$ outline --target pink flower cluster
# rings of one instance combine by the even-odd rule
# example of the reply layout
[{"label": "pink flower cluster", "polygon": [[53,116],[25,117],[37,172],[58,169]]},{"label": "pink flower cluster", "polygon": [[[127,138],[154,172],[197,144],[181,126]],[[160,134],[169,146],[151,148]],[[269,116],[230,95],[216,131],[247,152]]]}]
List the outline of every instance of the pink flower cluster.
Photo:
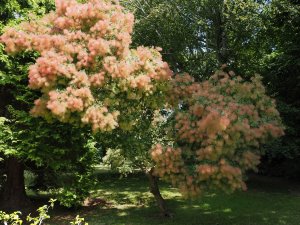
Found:
[{"label": "pink flower cluster", "polygon": [[119,117],[119,113],[120,112],[116,111],[109,113],[107,108],[105,107],[98,107],[94,106],[92,107],[91,107],[87,110],[82,118],[82,122],[88,124],[92,124],[92,130],[95,132],[100,131],[98,130],[105,131],[109,131],[114,129],[118,126],[117,119],[118,115]]},{"label": "pink flower cluster", "polygon": [[94,100],[89,88],[83,87],[85,88],[74,89],[70,87],[68,87],[65,91],[61,92],[57,91],[51,91],[48,93],[49,97],[49,100],[47,104],[47,108],[55,115],[61,118],[65,118],[67,113],[67,115],[68,115],[73,112],[81,112],[86,108],[90,106],[94,101]]}]

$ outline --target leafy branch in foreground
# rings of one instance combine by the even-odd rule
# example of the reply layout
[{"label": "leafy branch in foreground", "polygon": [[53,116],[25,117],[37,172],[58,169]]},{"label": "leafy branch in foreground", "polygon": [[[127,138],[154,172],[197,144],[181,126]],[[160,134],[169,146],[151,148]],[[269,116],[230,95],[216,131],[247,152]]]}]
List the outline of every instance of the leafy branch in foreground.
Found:
[{"label": "leafy branch in foreground", "polygon": [[[48,213],[49,209],[54,207],[54,202],[55,204],[56,199],[50,199],[49,201],[50,205],[45,205],[38,208],[37,211],[39,213],[37,217],[32,217],[31,214],[27,215],[26,220],[27,221],[24,221],[21,217],[22,213],[20,211],[16,211],[12,213],[9,214],[2,211],[0,211],[0,221],[4,223],[4,225],[20,225],[24,223],[25,222],[27,222],[31,225],[42,225],[44,221],[45,220],[50,218],[50,216]],[[84,222],[84,218],[80,218],[78,214],[74,220],[75,221],[70,222],[71,225],[87,225],[89,224]]]}]

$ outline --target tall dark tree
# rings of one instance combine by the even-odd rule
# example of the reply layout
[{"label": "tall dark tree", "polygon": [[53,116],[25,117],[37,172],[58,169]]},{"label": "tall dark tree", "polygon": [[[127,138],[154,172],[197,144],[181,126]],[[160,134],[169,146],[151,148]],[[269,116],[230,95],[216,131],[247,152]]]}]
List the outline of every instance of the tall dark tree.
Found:
[{"label": "tall dark tree", "polygon": [[300,102],[299,98],[300,94],[300,48],[299,44],[300,36],[300,2],[293,0],[273,0],[266,10],[265,15],[267,26],[267,30],[266,34],[271,51],[265,56],[265,66],[263,72],[266,81],[269,85],[269,91],[278,99],[279,109],[286,126],[286,135],[269,146],[270,151],[266,158],[267,162],[264,168],[268,173],[275,175],[281,175],[300,178],[300,169],[299,165],[300,159]]},{"label": "tall dark tree", "polygon": [[[1,66],[0,75],[0,116],[6,118],[10,118],[10,113],[8,109],[8,106],[18,109],[28,110],[28,104],[25,100],[29,100],[34,93],[27,91],[27,83],[25,79],[25,73],[28,63],[32,61],[33,54],[24,54],[21,56],[12,57],[5,54],[3,44],[0,47],[0,68]],[[6,148],[1,145],[1,156],[5,159],[2,163],[2,175],[6,173],[6,180],[3,185],[2,199],[6,206],[15,205],[27,205],[27,198],[25,193],[24,178],[24,167],[23,162],[19,159],[11,152],[8,153]],[[41,1],[37,2],[29,1],[2,1],[0,4],[0,33],[2,33],[5,26],[16,24],[21,20],[26,19],[27,15],[31,10],[41,14],[50,9],[51,7],[50,1]]]},{"label": "tall dark tree", "polygon": [[[50,187],[60,189],[56,197],[60,199],[62,204],[69,206],[80,203],[88,194],[90,185],[92,184],[90,177],[95,157],[95,150],[91,136],[84,129],[52,121],[49,123],[43,119],[30,117],[29,111],[32,107],[34,99],[40,94],[28,88],[28,66],[32,64],[37,56],[36,53],[28,51],[24,53],[16,55],[7,55],[4,51],[4,46],[0,44],[0,160],[0,170],[1,174],[0,193],[0,207],[7,209],[19,209],[28,206],[30,202],[26,194],[24,179],[24,169],[29,170],[35,173],[39,173],[41,178],[44,176],[49,182]],[[46,13],[54,8],[54,1],[50,0],[42,0],[40,1],[1,1],[0,6],[0,34],[2,34],[6,26],[12,26],[17,24],[21,21],[28,20],[29,14],[33,13],[38,16]]]}]

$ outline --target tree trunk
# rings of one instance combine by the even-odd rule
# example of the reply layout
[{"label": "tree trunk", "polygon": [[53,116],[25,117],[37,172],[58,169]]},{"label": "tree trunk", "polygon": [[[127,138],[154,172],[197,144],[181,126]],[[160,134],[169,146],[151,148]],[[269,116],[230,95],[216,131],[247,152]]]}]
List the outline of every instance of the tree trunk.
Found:
[{"label": "tree trunk", "polygon": [[29,200],[26,194],[25,188],[24,177],[24,167],[23,163],[18,160],[18,159],[14,157],[9,157],[11,158],[6,159],[6,173],[7,177],[4,186],[3,192],[1,197],[0,204],[1,208],[5,209],[6,210],[19,210],[29,205]]},{"label": "tree trunk", "polygon": [[167,210],[166,203],[162,196],[161,195],[158,184],[158,177],[154,176],[153,173],[153,168],[148,172],[146,174],[149,180],[149,185],[150,191],[154,196],[161,213],[162,213],[162,215],[166,217],[170,217],[171,215],[169,211]]},{"label": "tree trunk", "polygon": [[[1,199],[1,198],[3,191],[3,186],[5,179],[5,165],[4,160],[0,160],[0,201]],[[5,157],[3,153],[0,152],[0,159],[2,158],[3,159]]]},{"label": "tree trunk", "polygon": [[215,31],[217,51],[217,58],[219,63],[222,64],[227,64],[229,61],[228,49],[227,42],[228,42],[227,39],[226,28],[225,30],[226,22],[224,16],[224,1],[219,5],[218,6],[214,16]]}]

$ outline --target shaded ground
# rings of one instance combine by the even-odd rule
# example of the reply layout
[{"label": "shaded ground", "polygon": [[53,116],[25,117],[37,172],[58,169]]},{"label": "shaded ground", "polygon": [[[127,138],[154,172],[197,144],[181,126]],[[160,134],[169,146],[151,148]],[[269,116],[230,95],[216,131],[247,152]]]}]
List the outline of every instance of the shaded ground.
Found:
[{"label": "shaded ground", "polygon": [[79,210],[75,212],[58,207],[52,212],[52,219],[46,224],[53,225],[64,225],[78,214],[86,219],[89,225],[156,225],[160,224],[165,225],[227,225],[300,225],[300,185],[295,183],[287,182],[281,179],[273,179],[257,176],[251,177],[248,183],[249,190],[246,192],[238,192],[231,195],[227,195],[223,193],[214,193],[207,194],[201,198],[192,201],[182,199],[179,193],[173,188],[164,183],[162,186],[162,193],[168,200],[168,205],[174,215],[171,219],[162,218],[159,214],[152,196],[148,193],[147,180],[144,176],[133,176],[122,179],[109,174],[103,175],[99,175],[99,184],[96,190],[92,194],[92,198]]}]

